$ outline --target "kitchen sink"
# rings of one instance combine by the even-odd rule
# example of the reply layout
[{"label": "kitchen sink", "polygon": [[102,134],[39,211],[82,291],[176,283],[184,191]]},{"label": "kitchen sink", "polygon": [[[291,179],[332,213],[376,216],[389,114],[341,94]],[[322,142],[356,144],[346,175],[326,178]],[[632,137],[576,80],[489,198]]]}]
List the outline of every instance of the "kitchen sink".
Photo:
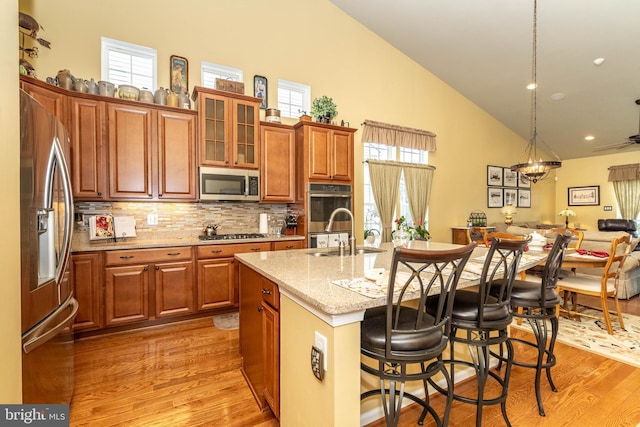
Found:
[{"label": "kitchen sink", "polygon": [[[384,252],[386,251],[383,249],[368,247],[363,247],[359,248],[356,248],[355,255],[364,254],[368,254]],[[309,252],[308,254],[312,256],[320,257],[333,256],[339,256],[340,252],[337,250],[333,250],[329,251],[325,251]],[[345,249],[345,256],[350,256],[348,249]]]}]

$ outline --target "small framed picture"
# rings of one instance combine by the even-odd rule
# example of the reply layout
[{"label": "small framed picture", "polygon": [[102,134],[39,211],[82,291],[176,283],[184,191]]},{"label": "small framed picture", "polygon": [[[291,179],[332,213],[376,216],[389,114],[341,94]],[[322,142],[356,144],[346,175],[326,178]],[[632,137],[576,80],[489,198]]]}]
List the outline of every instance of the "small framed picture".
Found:
[{"label": "small framed picture", "polygon": [[596,206],[600,205],[600,185],[596,186],[572,187],[568,187],[568,206]]},{"label": "small framed picture", "polygon": [[502,167],[487,165],[487,186],[503,186],[503,169]]},{"label": "small framed picture", "polygon": [[254,97],[262,99],[260,106],[261,109],[266,109],[268,105],[267,90],[267,86],[268,82],[266,77],[258,75],[254,75]]},{"label": "small framed picture", "polygon": [[504,205],[511,205],[515,207],[517,206],[517,202],[518,194],[516,189],[509,189],[505,188],[504,191]]},{"label": "small framed picture", "polygon": [[488,208],[499,208],[503,207],[503,188],[494,188],[488,187]]},{"label": "small framed picture", "polygon": [[529,189],[518,189],[517,192],[518,192],[517,203],[517,207],[526,208],[530,208],[531,206],[531,190]]},{"label": "small framed picture", "polygon": [[503,185],[506,187],[517,187],[518,185],[518,176],[517,172],[511,171],[511,169],[509,168],[503,168]]},{"label": "small framed picture", "polygon": [[183,92],[188,93],[188,62],[186,58],[174,55],[170,56],[170,69],[171,83],[170,87],[173,92],[178,93]]},{"label": "small framed picture", "polygon": [[521,188],[529,188],[531,187],[531,183],[530,179],[523,174],[522,173],[518,173],[518,187]]}]

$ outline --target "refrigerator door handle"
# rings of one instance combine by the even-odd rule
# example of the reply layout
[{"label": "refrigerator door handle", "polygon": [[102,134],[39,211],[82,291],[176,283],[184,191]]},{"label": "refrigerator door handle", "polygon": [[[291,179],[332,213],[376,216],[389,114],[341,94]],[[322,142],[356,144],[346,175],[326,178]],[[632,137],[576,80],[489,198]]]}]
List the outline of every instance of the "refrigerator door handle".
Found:
[{"label": "refrigerator door handle", "polygon": [[[53,338],[63,329],[73,322],[77,314],[79,307],[78,301],[74,298],[70,297],[65,304],[63,304],[56,309],[44,322],[36,327],[24,337],[23,349],[26,354]],[[58,314],[65,310],[70,306],[72,307],[72,311],[70,315],[51,329],[41,334],[41,332],[49,326],[52,321],[56,319]]]},{"label": "refrigerator door handle", "polygon": [[63,239],[61,251],[61,258],[57,266],[56,279],[56,283],[61,283],[66,269],[71,248],[71,243],[73,228],[73,220],[74,214],[73,199],[70,174],[65,159],[63,150],[57,137],[54,140],[54,146],[55,156],[60,170],[64,199],[64,223],[65,231],[63,234]]}]

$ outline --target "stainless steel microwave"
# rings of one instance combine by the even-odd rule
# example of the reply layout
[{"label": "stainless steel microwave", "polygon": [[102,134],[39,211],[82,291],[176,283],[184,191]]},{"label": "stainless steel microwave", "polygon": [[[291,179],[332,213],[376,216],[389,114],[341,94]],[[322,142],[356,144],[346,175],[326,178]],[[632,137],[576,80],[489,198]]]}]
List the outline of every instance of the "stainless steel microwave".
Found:
[{"label": "stainless steel microwave", "polygon": [[200,167],[199,183],[200,185],[200,200],[205,201],[260,201],[259,188],[259,171],[255,170],[235,169],[212,167]]}]

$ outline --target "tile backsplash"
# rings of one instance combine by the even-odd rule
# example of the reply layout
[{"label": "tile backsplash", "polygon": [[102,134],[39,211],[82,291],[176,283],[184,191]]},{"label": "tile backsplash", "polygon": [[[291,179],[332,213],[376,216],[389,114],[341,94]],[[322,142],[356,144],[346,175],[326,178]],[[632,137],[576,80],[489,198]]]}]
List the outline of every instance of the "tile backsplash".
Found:
[{"label": "tile backsplash", "polygon": [[[133,216],[136,221],[136,231],[184,231],[190,234],[202,231],[206,224],[219,224],[218,234],[259,232],[259,214],[268,213],[269,227],[277,226],[289,212],[286,204],[235,203],[229,202],[198,203],[134,202],[75,202],[75,215],[82,214],[88,216],[98,214],[111,214],[115,216]],[[149,214],[157,214],[158,225],[148,225],[147,220]],[[80,225],[80,229],[86,228]]]}]

